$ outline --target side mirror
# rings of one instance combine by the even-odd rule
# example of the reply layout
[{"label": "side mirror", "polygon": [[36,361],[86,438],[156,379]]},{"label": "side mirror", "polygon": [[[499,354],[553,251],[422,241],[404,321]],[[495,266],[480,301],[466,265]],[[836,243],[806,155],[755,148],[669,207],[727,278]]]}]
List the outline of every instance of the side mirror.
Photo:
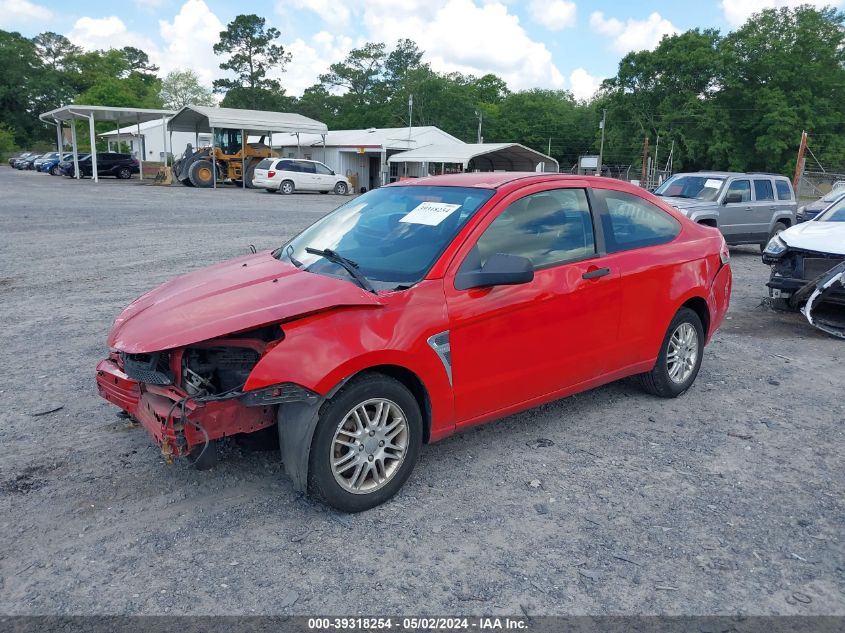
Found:
[{"label": "side mirror", "polygon": [[743,202],[743,198],[741,192],[731,192],[726,195],[723,204],[735,203],[739,203]]},{"label": "side mirror", "polygon": [[455,287],[459,290],[506,285],[518,285],[531,282],[534,277],[533,265],[529,259],[524,257],[505,254],[495,254],[490,256],[483,266],[479,270],[459,271],[455,279]]}]

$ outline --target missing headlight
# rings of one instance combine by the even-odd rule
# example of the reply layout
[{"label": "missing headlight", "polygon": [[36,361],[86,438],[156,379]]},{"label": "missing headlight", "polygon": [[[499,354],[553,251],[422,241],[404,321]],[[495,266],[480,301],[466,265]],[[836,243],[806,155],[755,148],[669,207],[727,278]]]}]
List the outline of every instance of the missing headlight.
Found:
[{"label": "missing headlight", "polygon": [[184,351],[182,366],[182,386],[189,395],[214,395],[238,389],[244,384],[259,359],[259,353],[252,348],[231,346],[231,347],[188,348]]}]

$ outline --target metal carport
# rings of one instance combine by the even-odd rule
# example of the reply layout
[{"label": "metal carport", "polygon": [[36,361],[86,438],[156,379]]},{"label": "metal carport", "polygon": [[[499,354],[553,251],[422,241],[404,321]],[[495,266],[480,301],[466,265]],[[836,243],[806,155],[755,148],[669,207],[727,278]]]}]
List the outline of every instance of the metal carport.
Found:
[{"label": "metal carport", "polygon": [[387,160],[391,163],[441,163],[441,174],[447,164],[460,164],[464,171],[548,171],[556,172],[560,169],[555,159],[517,143],[484,143],[480,144],[462,144],[430,145],[395,154]]},{"label": "metal carport", "polygon": [[[139,127],[140,136],[140,124],[149,121],[159,119],[165,120],[169,116],[174,115],[172,110],[131,108],[70,104],[39,115],[40,120],[49,124],[55,124],[57,133],[57,150],[61,156],[63,152],[62,131],[62,123],[79,119],[88,119],[89,126],[92,166],[92,179],[98,183],[95,120],[114,122],[120,128],[121,123],[136,123]],[[76,127],[72,124],[70,128],[74,162],[74,175],[78,180],[80,176],[78,161],[78,149],[76,137]],[[140,169],[140,178],[143,179],[143,153],[139,153]],[[167,153],[165,152],[164,161],[167,166]]]},{"label": "metal carport", "polygon": [[[246,172],[244,153],[248,134],[269,136],[272,149],[272,133],[294,133],[299,139],[299,134],[306,133],[322,135],[324,144],[328,127],[323,123],[295,113],[289,113],[255,110],[188,105],[184,107],[170,119],[167,125],[168,131],[194,132],[197,137],[201,133],[212,133],[212,161],[214,173],[213,180],[215,189],[217,184],[217,164],[214,155],[214,134],[216,129],[232,129],[241,131],[242,149],[242,173]],[[242,186],[246,189],[246,178],[242,179]]]}]

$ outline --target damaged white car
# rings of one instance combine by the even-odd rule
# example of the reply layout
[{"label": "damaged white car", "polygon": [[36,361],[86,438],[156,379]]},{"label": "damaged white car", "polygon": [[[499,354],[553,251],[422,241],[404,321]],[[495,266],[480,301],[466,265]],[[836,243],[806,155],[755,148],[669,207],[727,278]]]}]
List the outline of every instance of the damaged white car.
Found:
[{"label": "damaged white car", "polygon": [[771,239],[763,251],[763,262],[772,265],[771,277],[767,284],[773,306],[780,309],[800,310],[811,324],[829,334],[845,339],[845,200],[841,200],[811,221],[799,224],[780,233]]}]

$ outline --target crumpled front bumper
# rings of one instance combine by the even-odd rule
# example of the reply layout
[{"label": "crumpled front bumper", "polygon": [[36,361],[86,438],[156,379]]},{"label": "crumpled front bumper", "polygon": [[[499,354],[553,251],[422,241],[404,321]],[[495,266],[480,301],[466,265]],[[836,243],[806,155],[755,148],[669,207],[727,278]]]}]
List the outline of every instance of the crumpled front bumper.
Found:
[{"label": "crumpled front bumper", "polygon": [[237,399],[197,402],[176,386],[163,386],[140,383],[127,376],[119,366],[116,355],[112,354],[97,365],[96,372],[97,387],[101,396],[124,411],[141,424],[160,447],[165,457],[186,455],[196,446],[203,446],[205,442],[240,433],[250,433],[275,424],[275,408],[271,406],[247,406]]}]

